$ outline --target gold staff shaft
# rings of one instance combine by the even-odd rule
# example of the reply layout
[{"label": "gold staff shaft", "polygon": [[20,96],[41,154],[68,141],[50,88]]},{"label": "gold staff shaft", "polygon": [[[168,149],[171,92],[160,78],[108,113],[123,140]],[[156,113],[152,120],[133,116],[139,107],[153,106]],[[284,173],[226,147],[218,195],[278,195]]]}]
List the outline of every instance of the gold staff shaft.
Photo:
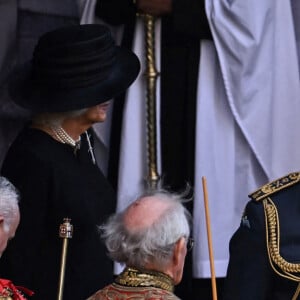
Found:
[{"label": "gold staff shaft", "polygon": [[68,241],[69,240],[65,239],[63,241],[63,247],[61,261],[61,267],[60,274],[59,285],[58,296],[58,300],[62,300],[63,298],[64,279],[65,273],[65,269],[66,261],[67,251]]},{"label": "gold staff shaft", "polygon": [[73,231],[73,227],[70,223],[70,219],[66,218],[64,218],[64,223],[60,225],[59,232],[59,236],[63,239],[63,243],[61,259],[60,276],[59,280],[58,295],[58,300],[62,300],[63,298],[64,283],[66,264],[67,255],[68,241],[71,237],[72,238]]},{"label": "gold staff shaft", "polygon": [[158,183],[159,177],[157,169],[157,130],[156,121],[157,123],[156,114],[156,84],[157,78],[159,74],[156,68],[155,55],[155,18],[149,14],[143,15],[145,34],[145,39],[146,61],[146,69],[145,74],[146,80],[147,114],[147,143],[148,165],[148,183],[151,188],[155,188]]}]

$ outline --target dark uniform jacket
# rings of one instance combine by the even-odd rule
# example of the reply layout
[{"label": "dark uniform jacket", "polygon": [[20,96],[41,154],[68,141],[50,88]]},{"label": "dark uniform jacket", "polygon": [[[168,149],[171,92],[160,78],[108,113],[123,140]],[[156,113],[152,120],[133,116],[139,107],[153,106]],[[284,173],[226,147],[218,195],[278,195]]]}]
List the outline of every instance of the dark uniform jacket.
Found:
[{"label": "dark uniform jacket", "polygon": [[281,300],[300,299],[298,288],[300,281],[300,173],[291,173],[284,177],[280,178],[265,185],[255,192],[250,195],[251,200],[247,205],[241,221],[240,226],[233,236],[230,242],[230,258],[225,285],[225,300]]}]

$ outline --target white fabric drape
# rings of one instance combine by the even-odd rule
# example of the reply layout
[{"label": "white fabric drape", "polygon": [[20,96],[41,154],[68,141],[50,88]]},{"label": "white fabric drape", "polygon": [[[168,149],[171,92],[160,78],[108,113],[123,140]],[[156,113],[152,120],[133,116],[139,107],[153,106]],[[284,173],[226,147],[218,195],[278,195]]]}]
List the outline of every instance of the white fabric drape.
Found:
[{"label": "white fabric drape", "polygon": [[225,277],[229,254],[228,249],[230,237],[238,226],[249,193],[268,181],[300,169],[300,157],[297,149],[300,139],[299,125],[300,99],[298,61],[290,1],[255,0],[206,0],[206,10],[213,36],[214,45],[202,41],[197,110],[196,165],[194,227],[196,242],[194,254],[194,277],[210,277],[210,272],[206,236],[205,221],[201,177],[206,175],[208,186],[215,264],[216,277]]}]

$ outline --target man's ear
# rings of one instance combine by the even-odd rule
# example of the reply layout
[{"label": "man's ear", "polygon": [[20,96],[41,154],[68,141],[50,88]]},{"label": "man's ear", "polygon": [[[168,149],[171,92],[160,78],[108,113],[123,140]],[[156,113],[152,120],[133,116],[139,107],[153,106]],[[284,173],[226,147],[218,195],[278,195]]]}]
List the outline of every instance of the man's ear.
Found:
[{"label": "man's ear", "polygon": [[184,264],[187,251],[186,244],[186,239],[185,237],[181,237],[176,243],[174,247],[173,256],[172,260],[173,264],[172,268],[173,278],[174,284],[177,285],[182,279]]},{"label": "man's ear", "polygon": [[186,241],[185,237],[181,237],[176,243],[174,248],[173,257],[173,262],[174,266],[176,266],[182,263],[182,261],[184,261],[186,254],[187,250],[186,249]]},{"label": "man's ear", "polygon": [[0,215],[0,227],[2,227],[4,222],[4,217]]}]

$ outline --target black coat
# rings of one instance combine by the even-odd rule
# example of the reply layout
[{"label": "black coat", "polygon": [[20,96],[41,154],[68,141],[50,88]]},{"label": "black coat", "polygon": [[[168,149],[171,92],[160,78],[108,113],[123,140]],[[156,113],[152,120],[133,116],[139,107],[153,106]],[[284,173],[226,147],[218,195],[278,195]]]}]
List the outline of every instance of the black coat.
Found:
[{"label": "black coat", "polygon": [[12,279],[18,285],[24,285],[35,292],[34,299],[43,300],[53,300],[57,298],[63,240],[59,236],[59,226],[66,217],[70,218],[74,229],[73,237],[69,240],[68,245],[64,290],[64,299],[83,300],[108,283],[113,279],[113,266],[111,261],[106,255],[106,249],[101,241],[97,227],[115,210],[115,195],[111,187],[97,166],[92,163],[88,150],[85,137],[83,134],[81,149],[74,155],[72,147],[66,144],[61,144],[45,133],[39,130],[26,128],[17,138],[10,148],[2,166],[2,175],[7,177],[18,189],[21,195],[20,207],[21,221],[15,237],[8,246],[0,262],[0,269],[1,277]]}]

